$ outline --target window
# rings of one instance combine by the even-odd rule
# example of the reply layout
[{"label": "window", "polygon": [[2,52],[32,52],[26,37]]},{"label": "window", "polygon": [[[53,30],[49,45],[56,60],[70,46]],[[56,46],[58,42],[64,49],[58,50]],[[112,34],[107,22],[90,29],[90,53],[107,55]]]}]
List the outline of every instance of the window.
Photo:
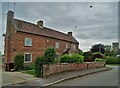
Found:
[{"label": "window", "polygon": [[24,57],[24,61],[25,63],[30,62],[32,62],[32,54],[30,53],[25,53]]},{"label": "window", "polygon": [[75,43],[73,46],[74,51],[76,48]]},{"label": "window", "polygon": [[68,44],[66,44],[66,48],[68,48]]},{"label": "window", "polygon": [[56,42],[55,47],[55,48],[59,49],[59,42]]},{"label": "window", "polygon": [[25,46],[32,46],[32,39],[30,38],[25,38]]},{"label": "window", "polygon": [[74,51],[76,47],[74,43]]}]

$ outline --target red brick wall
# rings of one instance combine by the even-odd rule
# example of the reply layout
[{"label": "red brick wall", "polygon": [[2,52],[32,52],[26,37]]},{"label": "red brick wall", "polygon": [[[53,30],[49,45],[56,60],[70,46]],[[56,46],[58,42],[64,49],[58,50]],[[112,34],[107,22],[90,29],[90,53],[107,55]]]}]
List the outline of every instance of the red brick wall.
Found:
[{"label": "red brick wall", "polygon": [[88,62],[90,63],[85,63],[75,64],[71,63],[73,64],[64,63],[60,64],[53,64],[47,65],[43,65],[43,77],[45,77],[45,78],[49,76],[50,75],[63,72],[67,71],[71,71],[80,70],[94,68],[100,67],[104,67],[105,65],[105,63],[103,62]]},{"label": "red brick wall", "polygon": [[[32,55],[32,61],[34,61],[37,56],[39,56],[43,55],[44,52],[47,47],[55,47],[56,40],[57,41],[58,41],[60,45],[59,44],[59,49],[56,49],[56,53],[59,53],[61,55],[66,47],[66,43],[67,43],[69,48],[70,48],[70,42],[65,41],[61,40],[58,40],[56,39],[43,36],[42,36],[31,34],[20,32],[15,32],[17,33],[12,36],[11,37],[11,42],[12,40],[11,44],[10,57],[10,62],[13,62],[14,60],[14,56],[17,54],[31,53]],[[25,46],[24,43],[24,39],[27,38],[31,38],[32,40],[32,46]],[[16,51],[13,50],[15,49]]]}]

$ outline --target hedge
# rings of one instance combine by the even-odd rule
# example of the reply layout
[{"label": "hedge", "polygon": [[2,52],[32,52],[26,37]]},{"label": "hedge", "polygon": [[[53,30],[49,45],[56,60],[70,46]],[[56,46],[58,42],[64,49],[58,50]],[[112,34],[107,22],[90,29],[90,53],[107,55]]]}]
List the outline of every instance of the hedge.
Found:
[{"label": "hedge", "polygon": [[61,63],[82,63],[84,59],[84,56],[83,56],[76,54],[70,55],[66,54],[60,57],[61,61]]},{"label": "hedge", "polygon": [[106,58],[107,61],[106,64],[120,64],[120,58],[108,56]]},{"label": "hedge", "polygon": [[87,62],[92,62],[93,60],[93,56],[92,52],[85,52],[83,53],[84,59],[84,61]]},{"label": "hedge", "polygon": [[101,58],[97,58],[96,57],[95,62],[106,62],[108,60]]},{"label": "hedge", "polygon": [[97,53],[93,53],[93,60],[95,60],[97,58],[103,58],[103,55],[99,52],[95,52]]}]

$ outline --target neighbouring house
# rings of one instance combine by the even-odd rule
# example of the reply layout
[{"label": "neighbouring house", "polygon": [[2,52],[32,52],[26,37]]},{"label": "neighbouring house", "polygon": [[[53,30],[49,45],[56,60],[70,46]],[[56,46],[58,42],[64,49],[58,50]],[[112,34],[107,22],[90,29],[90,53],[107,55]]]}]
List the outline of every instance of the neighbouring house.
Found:
[{"label": "neighbouring house", "polygon": [[7,16],[7,23],[6,28],[5,41],[4,62],[6,71],[14,68],[14,56],[17,54],[24,54],[24,63],[32,63],[35,59],[38,56],[43,55],[44,52],[47,47],[54,47],[56,49],[56,53],[59,55],[61,55],[65,53],[78,53],[79,51],[79,42],[73,37],[72,32],[68,32],[68,34],[63,33],[56,30],[51,29],[46,27],[44,27],[43,21],[39,21],[35,24],[27,22],[22,20],[16,19],[14,17],[14,12],[12,11],[8,11]]}]

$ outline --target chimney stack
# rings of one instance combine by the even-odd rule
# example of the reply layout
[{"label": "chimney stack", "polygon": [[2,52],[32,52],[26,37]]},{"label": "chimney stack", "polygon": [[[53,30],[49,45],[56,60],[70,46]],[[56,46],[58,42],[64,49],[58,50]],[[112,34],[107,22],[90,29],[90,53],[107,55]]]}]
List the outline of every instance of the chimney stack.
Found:
[{"label": "chimney stack", "polygon": [[43,21],[41,20],[37,22],[37,25],[41,28],[43,28]]},{"label": "chimney stack", "polygon": [[12,21],[14,17],[14,12],[10,10],[9,10],[7,14],[7,19],[8,21]]},{"label": "chimney stack", "polygon": [[72,36],[72,32],[68,32],[68,35],[71,36]]}]

